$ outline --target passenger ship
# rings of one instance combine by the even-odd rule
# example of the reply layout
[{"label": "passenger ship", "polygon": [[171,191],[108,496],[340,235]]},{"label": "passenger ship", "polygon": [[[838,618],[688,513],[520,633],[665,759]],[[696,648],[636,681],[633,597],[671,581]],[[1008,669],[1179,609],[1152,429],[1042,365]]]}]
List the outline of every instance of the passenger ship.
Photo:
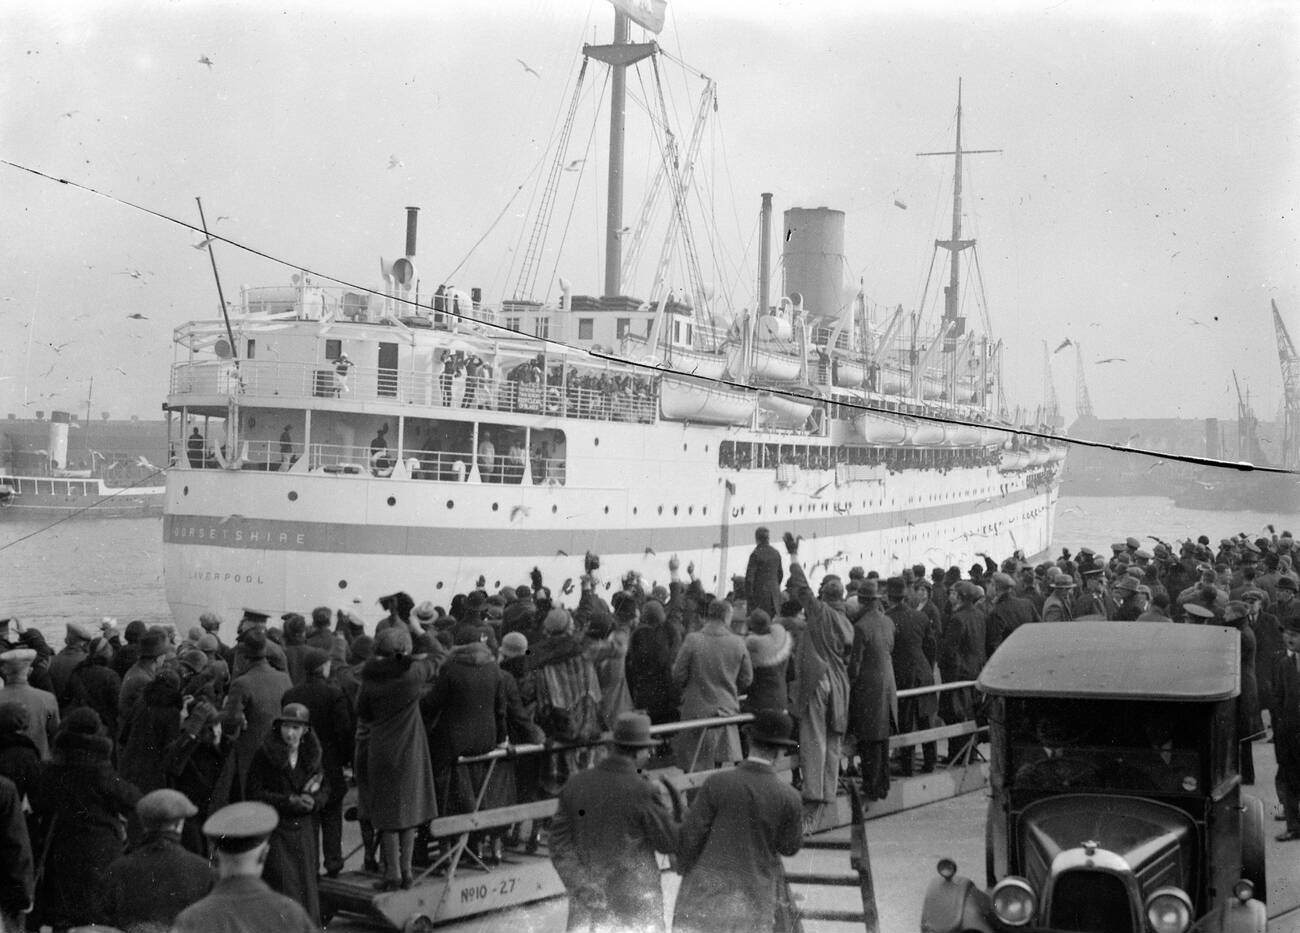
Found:
[{"label": "passenger ship", "polygon": [[[415,267],[417,209],[408,207],[405,256],[384,266],[383,292],[321,284],[298,274],[288,286],[244,290],[231,318],[180,326],[167,403],[176,458],[168,473],[164,524],[166,597],[180,625],[211,609],[236,618],[242,606],[278,613],[324,605],[375,614],[379,596],[399,589],[446,606],[457,592],[525,583],[536,566],[558,603],[576,604],[585,551],[599,553],[605,590],[633,570],[648,584],[667,582],[670,556],[692,567],[706,588],[724,594],[744,567],[758,527],[796,534],[813,577],[859,565],[888,574],[905,566],[967,564],[979,553],[1037,556],[1050,545],[1063,447],[1036,425],[1014,425],[1002,409],[1000,345],[966,332],[958,298],[960,254],[974,245],[960,231],[961,141],[959,93],[952,237],[936,243],[950,254],[951,284],[935,331],[905,334],[901,308],[885,326],[871,327],[862,298],[842,306],[843,213],[822,208],[785,212],[783,298],[767,296],[770,195],[765,195],[757,311],[717,326],[695,268],[691,300],[668,299],[662,260],[649,301],[621,297],[621,166],[611,166],[605,298],[565,294],[556,305],[515,299],[492,308],[475,291],[440,285],[431,300],[417,296]],[[657,52],[655,43],[630,44],[621,14],[613,45],[585,47],[586,57],[620,71]],[[687,198],[692,150],[664,160],[676,234],[688,233]],[[712,109],[712,83],[701,96],[700,118]]]}]

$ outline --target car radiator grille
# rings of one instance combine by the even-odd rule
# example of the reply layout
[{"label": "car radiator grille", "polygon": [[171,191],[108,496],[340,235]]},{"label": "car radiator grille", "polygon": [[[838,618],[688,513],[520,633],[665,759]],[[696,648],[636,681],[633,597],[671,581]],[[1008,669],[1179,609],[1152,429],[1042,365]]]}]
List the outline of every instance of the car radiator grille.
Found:
[{"label": "car radiator grille", "polygon": [[1074,933],[1137,933],[1133,926],[1133,911],[1128,892],[1122,880],[1111,874],[1087,870],[1074,870],[1063,873],[1055,880],[1052,893],[1049,924],[1052,929]]}]

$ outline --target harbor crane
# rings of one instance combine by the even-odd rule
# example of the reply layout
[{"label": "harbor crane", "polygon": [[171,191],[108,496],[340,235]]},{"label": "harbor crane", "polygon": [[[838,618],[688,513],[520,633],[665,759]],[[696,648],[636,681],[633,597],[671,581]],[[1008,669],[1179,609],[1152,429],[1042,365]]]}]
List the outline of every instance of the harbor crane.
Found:
[{"label": "harbor crane", "polygon": [[1285,326],[1275,300],[1271,300],[1272,314],[1283,381],[1284,395],[1282,466],[1291,470],[1300,465],[1300,453],[1296,450],[1300,440],[1300,358]]},{"label": "harbor crane", "polygon": [[1075,341],[1074,346],[1076,353],[1076,417],[1080,419],[1086,418],[1090,419],[1094,417],[1093,408],[1085,377],[1084,363],[1080,344]]}]

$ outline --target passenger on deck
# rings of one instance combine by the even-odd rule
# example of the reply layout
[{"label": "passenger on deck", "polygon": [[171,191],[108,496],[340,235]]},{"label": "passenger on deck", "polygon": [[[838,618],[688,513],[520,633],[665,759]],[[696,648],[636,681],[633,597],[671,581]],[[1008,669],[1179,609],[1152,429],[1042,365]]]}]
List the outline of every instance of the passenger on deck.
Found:
[{"label": "passenger on deck", "polygon": [[186,442],[186,449],[187,459],[191,468],[200,469],[204,467],[205,440],[198,427],[194,427]]},{"label": "passenger on deck", "polygon": [[351,391],[348,381],[349,372],[354,365],[345,353],[341,353],[335,363],[335,396],[338,397]]},{"label": "passenger on deck", "polygon": [[495,447],[490,432],[484,430],[481,434],[478,446],[478,467],[481,482],[492,483],[500,481],[497,471],[497,460]]}]

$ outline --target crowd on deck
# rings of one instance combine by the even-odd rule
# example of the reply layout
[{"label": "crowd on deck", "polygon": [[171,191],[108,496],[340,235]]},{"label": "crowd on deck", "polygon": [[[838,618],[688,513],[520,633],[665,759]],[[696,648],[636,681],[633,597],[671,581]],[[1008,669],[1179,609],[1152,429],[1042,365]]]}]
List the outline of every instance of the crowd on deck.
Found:
[{"label": "crowd on deck", "polygon": [[[668,585],[647,585],[637,573],[604,588],[598,555],[587,554],[572,611],[534,569],[529,582],[490,594],[483,579],[444,608],[399,591],[379,601],[385,615],[374,623],[325,607],[272,619],[246,610],[231,645],[221,640],[222,619],[208,613],[188,633],[135,621],[70,622],[60,651],[15,618],[0,622],[0,930],[86,924],[166,925],[211,887],[204,822],[234,801],[265,803],[276,812],[261,876],[319,924],[318,875],[337,876],[343,867],[342,821],[359,821],[366,868],[381,891],[404,888],[450,844],[428,832],[434,818],[573,793],[572,777],[620,754],[696,772],[754,760],[755,749],[798,745],[795,779],[806,829],[846,779],[858,781],[868,801],[886,797],[892,776],[915,773],[916,748],[889,749],[890,736],[978,718],[977,694],[970,688],[899,698],[899,690],[973,680],[997,645],[1020,625],[1075,620],[1165,621],[1233,626],[1242,632],[1242,686],[1238,720],[1244,782],[1254,781],[1249,742],[1265,734],[1260,712],[1268,710],[1276,739],[1286,839],[1300,838],[1300,673],[1293,658],[1300,641],[1300,548],[1288,533],[1145,545],[1136,538],[1030,565],[1021,555],[962,568],[911,567],[886,580],[860,567],[810,583],[790,535],[782,553],[761,527],[744,574],[724,597],[708,593],[691,566],[668,561]],[[535,821],[471,836],[473,856],[492,864],[511,846],[535,853],[548,826]],[[563,805],[548,844],[570,892],[595,890],[582,882],[582,831],[565,820]],[[648,725],[735,715],[763,712],[766,731],[756,739],[734,725],[679,730],[665,749],[648,739]],[[579,746],[487,763],[461,760],[529,743]],[[695,807],[680,825],[660,811],[662,852],[695,831]],[[711,929],[703,894],[683,928]],[[920,771],[932,771],[941,760],[935,740],[920,748]],[[946,761],[968,754],[970,736],[948,736]],[[158,885],[159,872],[176,874],[177,882]]]}]

